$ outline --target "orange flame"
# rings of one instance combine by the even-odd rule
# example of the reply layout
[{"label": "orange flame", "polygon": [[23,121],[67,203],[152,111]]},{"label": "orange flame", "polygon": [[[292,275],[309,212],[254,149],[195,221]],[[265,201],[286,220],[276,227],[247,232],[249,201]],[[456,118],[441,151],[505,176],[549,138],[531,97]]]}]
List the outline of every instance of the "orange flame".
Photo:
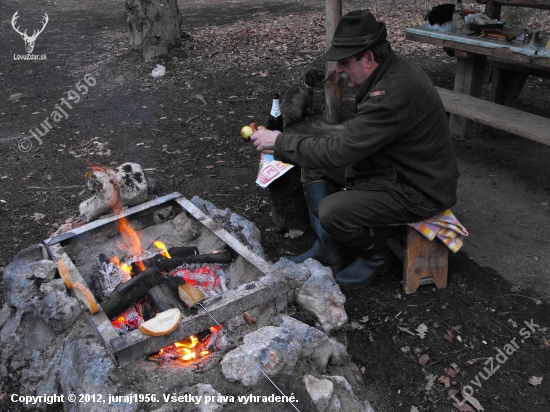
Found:
[{"label": "orange flame", "polygon": [[114,256],[114,257],[110,259],[110,262],[116,264],[121,270],[127,274],[126,280],[129,280],[133,274],[133,271],[132,266],[124,262],[121,262],[118,256]]},{"label": "orange flame", "polygon": [[[141,255],[142,251],[141,243],[138,235],[132,227],[126,217],[122,217],[116,221],[118,229],[121,234],[123,239],[123,243],[117,242],[117,246],[122,249],[128,249],[137,257]],[[145,270],[145,266],[141,260],[142,259],[138,259],[137,264],[141,272]]]},{"label": "orange flame", "polygon": [[175,342],[174,345],[176,347],[190,348],[194,348],[198,343],[199,342],[198,337],[194,335],[190,335],[187,339],[183,341]]},{"label": "orange flame", "polygon": [[196,353],[190,349],[186,348],[183,348],[184,354],[181,358],[182,360],[186,361],[190,360],[194,360],[196,357]]},{"label": "orange flame", "polygon": [[171,259],[171,257],[165,245],[162,241],[155,241],[153,242],[156,247],[161,250],[161,255],[169,259]]}]

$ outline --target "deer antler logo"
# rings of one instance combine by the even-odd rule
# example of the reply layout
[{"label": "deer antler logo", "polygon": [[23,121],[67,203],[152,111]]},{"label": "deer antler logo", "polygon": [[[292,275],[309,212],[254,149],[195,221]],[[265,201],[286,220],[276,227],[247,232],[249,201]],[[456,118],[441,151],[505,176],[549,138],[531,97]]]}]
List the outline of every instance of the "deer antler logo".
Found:
[{"label": "deer antler logo", "polygon": [[42,19],[43,25],[39,31],[35,29],[32,36],[28,36],[25,29],[25,32],[21,32],[17,26],[16,28],[16,20],[19,18],[18,11],[16,11],[11,20],[11,24],[13,28],[17,33],[21,35],[22,38],[25,42],[25,47],[28,54],[32,53],[35,46],[35,42],[40,33],[44,30],[49,20],[49,18],[47,14],[44,15]]}]

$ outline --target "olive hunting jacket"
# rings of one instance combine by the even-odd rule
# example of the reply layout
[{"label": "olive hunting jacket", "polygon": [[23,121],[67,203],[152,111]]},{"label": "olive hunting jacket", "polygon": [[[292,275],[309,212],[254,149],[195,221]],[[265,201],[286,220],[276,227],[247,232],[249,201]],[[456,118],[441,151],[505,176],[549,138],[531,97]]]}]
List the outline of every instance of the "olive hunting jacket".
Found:
[{"label": "olive hunting jacket", "polygon": [[352,190],[387,190],[408,210],[421,216],[430,217],[455,205],[458,174],[458,169],[445,111],[441,99],[430,79],[417,64],[396,55],[393,51],[360,88],[357,97],[356,113],[339,136],[319,137],[282,133],[276,139],[274,155],[276,159],[309,169],[346,167],[346,186]]}]

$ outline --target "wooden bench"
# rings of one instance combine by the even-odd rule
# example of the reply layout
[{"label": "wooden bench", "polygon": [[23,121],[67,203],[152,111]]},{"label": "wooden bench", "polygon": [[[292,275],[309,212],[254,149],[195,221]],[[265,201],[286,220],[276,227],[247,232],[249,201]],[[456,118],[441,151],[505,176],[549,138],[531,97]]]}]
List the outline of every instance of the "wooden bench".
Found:
[{"label": "wooden bench", "polygon": [[446,111],[482,124],[488,125],[496,128],[546,145],[550,145],[550,119],[522,111],[474,97],[442,88],[436,87],[437,90],[442,100]]},{"label": "wooden bench", "polygon": [[426,238],[415,229],[407,225],[403,244],[396,237],[386,238],[386,242],[395,255],[403,262],[403,289],[406,294],[413,294],[421,285],[434,284],[440,289],[447,287],[448,265],[448,247],[436,237],[432,242]]}]

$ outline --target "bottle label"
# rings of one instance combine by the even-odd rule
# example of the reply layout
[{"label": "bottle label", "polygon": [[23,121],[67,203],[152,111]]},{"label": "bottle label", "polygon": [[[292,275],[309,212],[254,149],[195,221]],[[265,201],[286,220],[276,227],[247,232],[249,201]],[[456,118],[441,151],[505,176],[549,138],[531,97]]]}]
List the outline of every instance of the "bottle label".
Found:
[{"label": "bottle label", "polygon": [[274,98],[271,111],[271,116],[276,117],[280,116],[281,114],[279,104],[279,100]]}]

